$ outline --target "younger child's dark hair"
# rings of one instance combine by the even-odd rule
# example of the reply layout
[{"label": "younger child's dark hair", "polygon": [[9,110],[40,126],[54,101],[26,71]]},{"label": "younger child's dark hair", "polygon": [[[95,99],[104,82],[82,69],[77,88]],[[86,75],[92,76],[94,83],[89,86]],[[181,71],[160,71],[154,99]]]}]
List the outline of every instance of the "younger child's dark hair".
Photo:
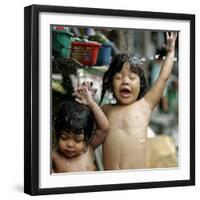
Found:
[{"label": "younger child's dark hair", "polygon": [[103,82],[101,96],[100,103],[99,103],[100,105],[103,100],[104,96],[107,90],[108,91],[112,92],[112,83],[114,75],[122,70],[122,68],[125,63],[129,63],[130,65],[131,71],[132,71],[138,75],[140,79],[140,92],[138,96],[137,100],[141,99],[145,94],[145,93],[147,86],[144,74],[144,71],[139,67],[142,63],[139,58],[135,55],[123,54],[118,54],[114,56],[108,69],[105,73],[103,78]]},{"label": "younger child's dark hair", "polygon": [[61,135],[63,131],[75,133],[73,134],[84,134],[84,141],[88,142],[92,135],[94,126],[94,119],[93,114],[90,109],[86,106],[75,102],[66,101],[59,104],[56,110],[53,118],[54,120],[54,127],[55,133],[57,140],[58,140]]}]

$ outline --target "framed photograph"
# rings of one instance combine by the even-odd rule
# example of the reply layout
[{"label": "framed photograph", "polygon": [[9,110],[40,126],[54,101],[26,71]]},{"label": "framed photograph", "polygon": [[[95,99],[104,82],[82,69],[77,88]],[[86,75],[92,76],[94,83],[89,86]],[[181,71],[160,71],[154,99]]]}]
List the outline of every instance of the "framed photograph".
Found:
[{"label": "framed photograph", "polygon": [[31,195],[87,192],[180,186],[195,185],[195,16],[191,14],[184,14],[89,8],[36,5],[32,5],[24,8],[24,144],[24,192]]}]

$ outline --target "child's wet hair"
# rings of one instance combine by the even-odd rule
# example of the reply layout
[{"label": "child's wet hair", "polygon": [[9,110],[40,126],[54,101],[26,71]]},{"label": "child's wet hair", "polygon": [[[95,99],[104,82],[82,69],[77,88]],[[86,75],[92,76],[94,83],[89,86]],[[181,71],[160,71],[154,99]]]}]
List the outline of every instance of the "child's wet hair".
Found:
[{"label": "child's wet hair", "polygon": [[58,106],[55,113],[53,118],[54,120],[54,127],[55,133],[57,140],[58,140],[63,133],[63,132],[70,133],[70,132],[76,135],[83,134],[84,134],[84,140],[87,144],[88,143],[92,135],[94,126],[94,119],[93,114],[90,109],[86,106],[78,103],[76,102],[65,101],[58,105]]},{"label": "child's wet hair", "polygon": [[145,93],[147,86],[144,74],[144,72],[140,67],[140,66],[142,63],[140,59],[135,55],[123,54],[118,54],[114,56],[108,69],[105,73],[103,78],[103,82],[101,96],[100,103],[99,103],[100,105],[103,100],[104,96],[106,92],[106,91],[113,92],[112,89],[112,83],[114,75],[122,70],[123,66],[125,63],[129,63],[131,71],[135,73],[139,76],[140,80],[140,92],[138,96],[137,100],[141,99],[145,94]]}]

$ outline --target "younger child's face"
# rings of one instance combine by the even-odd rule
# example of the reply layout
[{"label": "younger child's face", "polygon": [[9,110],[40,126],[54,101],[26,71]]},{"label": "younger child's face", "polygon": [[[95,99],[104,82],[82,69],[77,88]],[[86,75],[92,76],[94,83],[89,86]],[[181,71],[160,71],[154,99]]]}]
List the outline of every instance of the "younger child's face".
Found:
[{"label": "younger child's face", "polygon": [[72,158],[78,156],[82,153],[83,153],[85,144],[84,139],[84,135],[82,134],[77,135],[70,132],[70,133],[63,132],[63,133],[58,140],[58,147],[60,151],[64,156],[68,158]]},{"label": "younger child's face", "polygon": [[135,73],[131,71],[130,66],[128,63],[125,63],[121,71],[115,74],[115,75],[113,78],[112,87],[113,85],[113,91],[114,95],[117,100],[118,103],[124,105],[128,105],[133,103],[137,100],[140,90],[140,80],[139,76]]}]

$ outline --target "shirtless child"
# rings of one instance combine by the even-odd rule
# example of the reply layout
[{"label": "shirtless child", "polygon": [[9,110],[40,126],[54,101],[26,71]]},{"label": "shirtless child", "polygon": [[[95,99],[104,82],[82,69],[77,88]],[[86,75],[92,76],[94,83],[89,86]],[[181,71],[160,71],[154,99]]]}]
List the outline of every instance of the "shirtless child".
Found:
[{"label": "shirtless child", "polygon": [[146,149],[147,129],[150,119],[151,112],[158,104],[161,98],[172,69],[175,49],[175,44],[177,33],[167,33],[167,42],[165,46],[167,51],[167,55],[158,78],[150,90],[145,94],[146,85],[144,75],[144,73],[140,67],[137,57],[133,57],[123,54],[116,55],[113,59],[108,70],[105,74],[103,80],[103,86],[101,99],[101,103],[106,91],[112,92],[116,100],[116,104],[111,104],[103,105],[102,109],[106,115],[109,121],[109,129],[103,145],[103,153],[104,169],[107,170],[134,169],[145,168],[146,166],[145,159],[146,161]]},{"label": "shirtless child", "polygon": [[[103,134],[107,130],[108,126],[107,120],[103,113],[95,103],[89,98],[91,101],[90,105],[92,109],[84,105],[74,102],[64,102],[60,104],[57,110],[55,117],[55,122],[54,126],[56,137],[57,142],[56,146],[52,149],[52,172],[55,173],[76,172],[79,171],[95,171],[96,167],[94,164],[94,151],[96,147],[93,143],[89,144],[92,137],[94,120],[94,115],[97,119],[97,126],[99,125],[101,128]],[[90,95],[87,90],[85,90],[86,94]],[[99,114],[101,119],[102,120],[98,120]],[[104,138],[104,135],[99,135]]]}]

